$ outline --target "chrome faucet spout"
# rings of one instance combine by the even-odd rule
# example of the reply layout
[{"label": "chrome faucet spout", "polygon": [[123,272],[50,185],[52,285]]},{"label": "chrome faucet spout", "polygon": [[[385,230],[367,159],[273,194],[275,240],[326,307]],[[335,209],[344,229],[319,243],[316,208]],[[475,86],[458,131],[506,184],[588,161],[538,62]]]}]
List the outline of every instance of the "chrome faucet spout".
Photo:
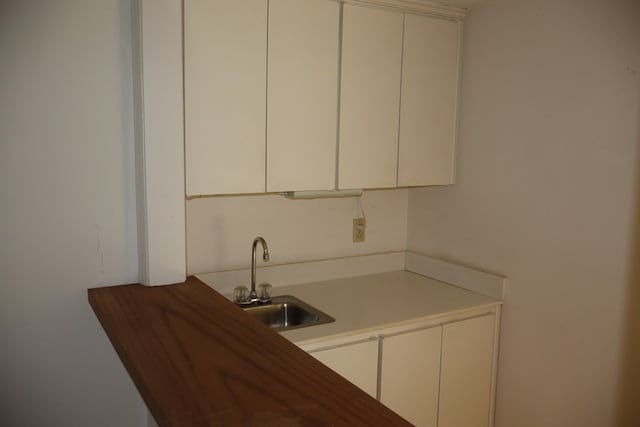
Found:
[{"label": "chrome faucet spout", "polygon": [[254,239],[252,246],[252,253],[251,276],[251,290],[249,295],[250,301],[257,301],[258,297],[256,290],[256,258],[257,246],[260,242],[263,248],[263,253],[262,257],[264,261],[269,261],[269,255],[268,246],[266,242],[263,238],[259,236]]}]

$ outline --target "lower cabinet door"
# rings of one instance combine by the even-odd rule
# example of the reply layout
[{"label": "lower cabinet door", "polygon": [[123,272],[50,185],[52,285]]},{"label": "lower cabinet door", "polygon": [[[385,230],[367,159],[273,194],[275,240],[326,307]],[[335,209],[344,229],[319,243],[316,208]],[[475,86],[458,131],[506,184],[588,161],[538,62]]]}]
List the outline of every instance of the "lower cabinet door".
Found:
[{"label": "lower cabinet door", "polygon": [[413,424],[419,427],[436,427],[438,420],[438,404],[442,327],[438,326],[432,328],[383,337],[382,344],[380,401]]},{"label": "lower cabinet door", "polygon": [[377,397],[378,344],[376,339],[368,341],[364,341],[311,352],[310,354],[326,365],[373,397]]},{"label": "lower cabinet door", "polygon": [[443,327],[439,422],[438,427],[488,427],[490,418],[493,356],[494,346],[495,314],[484,316],[448,324]]}]

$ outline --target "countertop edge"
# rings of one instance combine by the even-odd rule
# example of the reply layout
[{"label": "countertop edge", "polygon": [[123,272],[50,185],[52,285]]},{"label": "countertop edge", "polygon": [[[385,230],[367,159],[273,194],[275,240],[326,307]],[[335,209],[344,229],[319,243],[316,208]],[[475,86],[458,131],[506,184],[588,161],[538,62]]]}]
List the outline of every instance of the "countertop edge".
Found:
[{"label": "countertop edge", "polygon": [[[267,420],[274,426],[281,420],[303,423],[326,422],[332,425],[374,425],[382,420],[387,425],[410,425],[406,421],[286,339],[248,316],[243,315],[239,308],[192,275],[184,283],[155,287],[134,284],[88,289],[89,303],[146,404],[159,426],[206,426],[214,422],[218,425],[263,425]],[[251,396],[251,404],[246,406],[238,403],[246,393]],[[202,354],[217,354],[213,359]]]}]

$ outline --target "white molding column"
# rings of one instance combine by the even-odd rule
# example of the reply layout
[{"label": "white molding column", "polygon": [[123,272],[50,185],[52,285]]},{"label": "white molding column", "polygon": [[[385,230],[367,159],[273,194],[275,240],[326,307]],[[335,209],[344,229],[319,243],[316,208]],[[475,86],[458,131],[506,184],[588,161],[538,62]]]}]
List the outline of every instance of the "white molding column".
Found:
[{"label": "white molding column", "polygon": [[182,282],[186,279],[186,251],[184,179],[184,146],[182,36],[182,2],[178,0],[132,0],[132,33],[134,76],[134,100],[136,155],[136,176],[139,268],[140,282],[147,285],[159,285]]}]

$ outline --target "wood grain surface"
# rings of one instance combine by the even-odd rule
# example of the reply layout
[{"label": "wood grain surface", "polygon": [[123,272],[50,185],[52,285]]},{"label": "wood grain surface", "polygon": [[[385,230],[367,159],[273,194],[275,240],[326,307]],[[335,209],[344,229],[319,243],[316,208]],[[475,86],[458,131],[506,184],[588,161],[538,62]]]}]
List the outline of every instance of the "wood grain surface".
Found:
[{"label": "wood grain surface", "polygon": [[159,426],[187,427],[202,426],[405,426],[409,423],[287,340],[249,316],[224,297],[194,277],[189,277],[185,283],[155,287],[128,285],[89,289],[89,302],[126,368]]}]

